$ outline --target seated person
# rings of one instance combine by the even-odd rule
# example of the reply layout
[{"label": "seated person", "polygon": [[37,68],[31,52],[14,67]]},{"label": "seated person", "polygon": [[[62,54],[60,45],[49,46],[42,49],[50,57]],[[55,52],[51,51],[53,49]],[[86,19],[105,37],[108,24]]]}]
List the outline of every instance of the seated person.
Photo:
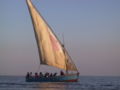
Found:
[{"label": "seated person", "polygon": [[52,73],[48,76],[52,77],[54,75]]},{"label": "seated person", "polygon": [[44,76],[45,77],[49,77],[49,73],[47,71]]},{"label": "seated person", "polygon": [[58,73],[54,73],[53,76],[56,76],[57,74]]},{"label": "seated person", "polygon": [[61,76],[65,75],[63,71],[61,69],[60,74]]},{"label": "seated person", "polygon": [[27,72],[26,78],[29,78],[30,76],[29,72]]},{"label": "seated person", "polygon": [[35,76],[35,78],[38,78],[38,73],[36,71]]},{"label": "seated person", "polygon": [[43,75],[41,71],[39,74],[39,77],[43,77]]}]

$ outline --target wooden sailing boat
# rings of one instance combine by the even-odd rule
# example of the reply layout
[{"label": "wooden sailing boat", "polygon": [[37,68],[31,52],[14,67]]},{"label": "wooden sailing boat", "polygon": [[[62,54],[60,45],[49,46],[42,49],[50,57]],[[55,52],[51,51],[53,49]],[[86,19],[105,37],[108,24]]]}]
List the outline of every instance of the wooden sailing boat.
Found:
[{"label": "wooden sailing boat", "polygon": [[46,77],[42,77],[38,78],[32,77],[26,78],[26,81],[29,82],[58,82],[73,81],[77,81],[79,76],[78,73],[78,71],[75,65],[72,61],[70,55],[69,57],[68,53],[62,44],[54,33],[53,31],[37,10],[32,3],[31,0],[26,0],[26,1],[29,11],[32,21],[34,29],[34,31],[37,43],[38,49],[40,60],[40,64],[52,66],[58,68],[65,70],[67,71],[65,72],[72,71],[76,71],[76,73],[75,74],[71,74],[67,73],[66,74],[62,76]]}]

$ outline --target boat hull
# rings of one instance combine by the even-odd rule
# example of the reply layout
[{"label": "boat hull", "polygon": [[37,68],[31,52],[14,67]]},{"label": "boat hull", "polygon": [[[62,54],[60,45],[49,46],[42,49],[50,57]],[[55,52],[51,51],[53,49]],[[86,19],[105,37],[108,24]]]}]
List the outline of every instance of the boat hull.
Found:
[{"label": "boat hull", "polygon": [[77,82],[79,77],[77,74],[73,74],[69,75],[60,76],[50,77],[38,77],[36,78],[37,77],[32,77],[26,78],[26,82]]}]

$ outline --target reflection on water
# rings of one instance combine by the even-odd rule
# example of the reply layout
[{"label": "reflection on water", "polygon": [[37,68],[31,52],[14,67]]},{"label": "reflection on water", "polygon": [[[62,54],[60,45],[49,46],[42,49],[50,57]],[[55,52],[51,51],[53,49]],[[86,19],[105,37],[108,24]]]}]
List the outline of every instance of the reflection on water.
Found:
[{"label": "reflection on water", "polygon": [[69,86],[62,82],[57,83],[59,82],[55,83],[56,82],[49,83],[51,82],[47,83],[40,83],[38,84],[41,89],[39,90],[43,89],[44,90],[66,90],[68,87]]}]

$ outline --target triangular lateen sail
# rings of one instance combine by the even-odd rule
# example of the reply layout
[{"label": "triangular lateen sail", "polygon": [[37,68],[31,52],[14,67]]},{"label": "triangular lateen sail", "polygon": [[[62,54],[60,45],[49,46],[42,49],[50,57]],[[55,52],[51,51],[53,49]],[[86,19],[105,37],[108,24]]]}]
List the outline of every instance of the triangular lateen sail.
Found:
[{"label": "triangular lateen sail", "polygon": [[34,26],[34,30],[37,42],[39,54],[40,56],[40,60],[41,64],[44,64],[52,66],[66,70],[75,70],[75,71],[77,70],[74,64],[70,63],[69,61],[69,57],[67,53],[67,51],[65,51],[65,50],[62,46],[60,42],[55,35],[51,29],[45,21],[40,14],[33,5],[31,1],[32,0],[27,0],[27,3],[29,10],[32,20],[33,26]]}]

